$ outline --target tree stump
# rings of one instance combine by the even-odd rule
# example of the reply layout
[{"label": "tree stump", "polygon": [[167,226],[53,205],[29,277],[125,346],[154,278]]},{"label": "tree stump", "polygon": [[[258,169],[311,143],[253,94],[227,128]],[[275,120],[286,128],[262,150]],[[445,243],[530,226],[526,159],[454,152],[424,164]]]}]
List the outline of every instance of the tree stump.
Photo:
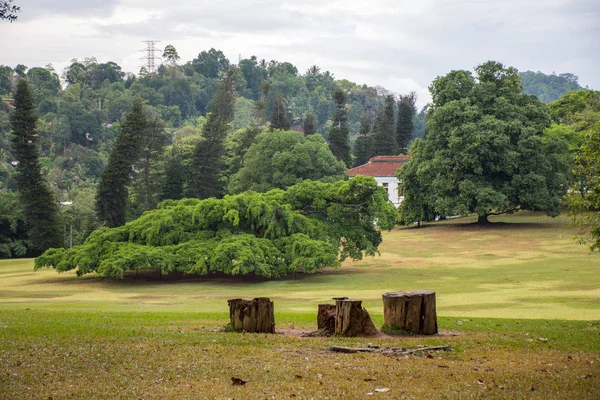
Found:
[{"label": "tree stump", "polygon": [[234,299],[227,300],[230,310],[230,322],[233,329],[239,331],[245,331],[251,333],[275,333],[274,312],[274,306],[272,301],[268,298],[256,298],[252,300]]},{"label": "tree stump", "polygon": [[403,291],[386,293],[382,295],[384,306],[384,323],[388,328],[405,330],[413,333],[429,335],[438,333],[435,292],[422,290],[416,291]]},{"label": "tree stump", "polygon": [[336,334],[348,337],[359,336],[367,336],[376,335],[378,332],[373,323],[368,312],[361,306],[362,301],[358,300],[336,300],[335,329],[335,334]]},{"label": "tree stump", "polygon": [[335,331],[336,305],[328,304],[319,304],[318,309],[317,320],[318,330],[326,334],[333,335]]}]

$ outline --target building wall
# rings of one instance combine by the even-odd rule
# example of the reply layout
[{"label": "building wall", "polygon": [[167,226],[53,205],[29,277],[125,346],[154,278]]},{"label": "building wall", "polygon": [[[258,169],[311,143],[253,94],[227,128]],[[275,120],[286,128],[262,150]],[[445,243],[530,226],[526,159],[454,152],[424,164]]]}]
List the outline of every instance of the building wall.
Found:
[{"label": "building wall", "polygon": [[403,196],[399,196],[398,191],[399,180],[395,177],[388,176],[384,177],[374,177],[377,182],[379,186],[387,187],[388,194],[389,200],[393,203],[395,207],[399,206],[403,199]]}]

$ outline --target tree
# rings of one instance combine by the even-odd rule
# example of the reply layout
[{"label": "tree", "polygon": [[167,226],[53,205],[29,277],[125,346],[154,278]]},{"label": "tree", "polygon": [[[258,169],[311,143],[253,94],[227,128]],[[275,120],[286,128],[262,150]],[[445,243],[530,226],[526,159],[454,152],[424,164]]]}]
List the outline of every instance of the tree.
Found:
[{"label": "tree", "polygon": [[273,112],[271,120],[271,130],[280,129],[285,130],[290,129],[291,125],[288,115],[287,107],[285,105],[283,94],[279,93],[275,97],[273,107]]},{"label": "tree", "polygon": [[415,116],[416,110],[415,104],[416,100],[416,92],[412,92],[407,95],[401,95],[398,104],[398,119],[397,123],[396,136],[399,152],[403,154],[408,154],[409,145],[413,137],[413,133],[414,127],[413,120]]},{"label": "tree", "polygon": [[11,4],[14,0],[6,0],[4,1],[0,1],[0,20],[7,20],[12,23],[13,21],[17,20],[18,16],[16,14],[20,11],[20,7]]},{"label": "tree", "polygon": [[578,77],[570,73],[562,73],[558,75],[554,73],[547,75],[541,72],[526,71],[519,74],[522,80],[524,93],[534,95],[542,101],[547,103],[557,100],[559,97],[568,92],[583,89],[578,82]]},{"label": "tree", "polygon": [[244,165],[236,174],[231,177],[228,187],[229,193],[239,193],[246,190],[253,190],[263,192],[275,188],[284,189],[306,179],[332,181],[344,178],[345,164],[335,158],[322,136],[318,135],[305,136],[297,132],[276,130],[264,133],[258,136],[256,143],[251,145],[244,157]]},{"label": "tree", "polygon": [[171,67],[175,66],[180,58],[176,49],[173,45],[169,44],[165,48],[163,52],[162,58],[166,60],[169,64]]},{"label": "tree", "polygon": [[375,123],[373,141],[374,145],[373,150],[374,155],[396,155],[398,147],[394,120],[394,110],[395,98],[392,94],[386,96],[385,101],[378,111],[377,118]]},{"label": "tree", "polygon": [[196,58],[191,61],[192,68],[198,73],[207,78],[218,78],[221,74],[228,70],[230,65],[229,61],[225,56],[222,51],[212,48],[208,51],[202,51]]},{"label": "tree", "polygon": [[366,112],[364,112],[361,117],[358,136],[355,141],[353,151],[355,158],[355,166],[362,165],[368,162],[374,153],[373,124],[373,120],[370,114]]},{"label": "tree", "polygon": [[273,190],[267,193],[248,192],[219,199],[190,199],[163,202],[158,209],[147,212],[138,219],[118,228],[102,228],[93,232],[83,245],[72,248],[48,251],[36,259],[35,268],[53,267],[60,272],[76,269],[77,275],[95,272],[97,276],[122,278],[125,272],[142,268],[154,268],[166,274],[173,271],[201,275],[220,273],[231,275],[254,275],[274,278],[293,273],[314,273],[317,269],[340,266],[345,259],[359,260],[365,255],[375,255],[382,238],[379,229],[372,221],[378,221],[380,229],[390,229],[394,226],[395,210],[387,198],[387,192],[371,177],[357,177],[351,180],[332,183],[305,181],[285,190]]},{"label": "tree", "polygon": [[582,177],[581,181],[585,183],[569,193],[569,205],[570,211],[573,216],[574,224],[582,228],[579,235],[582,244],[587,245],[591,251],[597,252],[600,251],[600,215],[597,210],[600,210],[600,121],[597,124],[583,134],[583,144],[579,153],[576,158],[575,167],[576,175]]},{"label": "tree", "polygon": [[315,115],[311,112],[307,112],[305,115],[303,125],[303,132],[306,136],[317,133],[316,132],[316,124]]},{"label": "tree", "polygon": [[56,200],[42,177],[37,144],[38,139],[36,127],[37,117],[34,112],[35,107],[32,92],[26,80],[20,80],[15,91],[15,109],[10,118],[13,136],[11,141],[13,154],[18,163],[17,167],[16,184],[27,228],[30,252],[34,255],[40,254],[47,249],[53,247],[61,247],[63,243]]},{"label": "tree", "polygon": [[96,210],[99,221],[110,227],[117,227],[125,224],[127,203],[129,194],[128,187],[132,180],[133,167],[140,158],[145,135],[149,126],[149,122],[143,111],[142,99],[137,98],[132,108],[125,116],[121,125],[119,135],[109,156],[108,162],[100,177],[96,195]]},{"label": "tree", "polygon": [[[480,223],[487,223],[489,215],[522,210],[543,211],[552,216],[560,214],[560,201],[567,189],[568,163],[567,144],[560,140],[543,138],[543,129],[549,125],[549,114],[545,105],[534,96],[523,94],[517,69],[507,68],[497,62],[489,61],[475,68],[477,80],[468,71],[453,71],[443,77],[436,78],[430,87],[432,98],[432,107],[429,112],[428,133],[422,145],[409,162],[400,171],[400,177],[407,187],[421,185],[427,187],[425,205],[434,209],[438,215],[464,215],[470,213],[478,213]],[[405,199],[412,201],[410,193],[406,191]],[[416,174],[408,173],[416,169]]]},{"label": "tree", "polygon": [[337,159],[343,161],[348,166],[350,166],[352,161],[349,139],[348,114],[348,110],[346,106],[347,97],[345,91],[338,87],[331,93],[336,103],[336,111],[332,119],[332,123],[329,129],[328,142],[329,140],[329,146],[332,152]]},{"label": "tree", "polygon": [[192,181],[189,186],[192,196],[202,199],[213,197],[221,197],[224,191],[224,183],[222,174],[225,168],[225,163],[223,158],[225,151],[224,142],[229,129],[229,123],[233,120],[234,114],[235,94],[234,90],[237,73],[231,67],[226,73],[209,105],[210,111],[203,129],[202,137],[196,146],[192,165],[193,169],[191,175]]}]

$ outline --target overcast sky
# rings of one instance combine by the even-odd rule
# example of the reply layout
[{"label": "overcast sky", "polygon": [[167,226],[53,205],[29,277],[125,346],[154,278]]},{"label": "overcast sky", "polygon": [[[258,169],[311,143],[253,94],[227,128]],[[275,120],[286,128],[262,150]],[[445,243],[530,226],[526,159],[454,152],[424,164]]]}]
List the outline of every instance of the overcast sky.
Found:
[{"label": "overcast sky", "polygon": [[337,79],[347,79],[361,84],[380,85],[399,94],[417,91],[420,107],[429,101],[428,86],[433,79],[454,69],[472,70],[474,66],[491,59],[519,69],[553,73],[569,72],[579,76],[580,85],[600,90],[600,0],[315,0],[194,0],[14,0],[22,10],[15,23],[0,21],[0,64],[14,66],[19,63],[32,67],[53,63],[59,74],[72,58],[96,57],[100,62],[115,61],[126,71],[137,73],[142,63],[143,40],[160,40],[157,46],[161,51],[168,44],[175,45],[183,63],[212,47],[222,50],[232,62],[255,55],[260,59],[288,61],[296,65],[301,73],[314,64],[333,73]]}]

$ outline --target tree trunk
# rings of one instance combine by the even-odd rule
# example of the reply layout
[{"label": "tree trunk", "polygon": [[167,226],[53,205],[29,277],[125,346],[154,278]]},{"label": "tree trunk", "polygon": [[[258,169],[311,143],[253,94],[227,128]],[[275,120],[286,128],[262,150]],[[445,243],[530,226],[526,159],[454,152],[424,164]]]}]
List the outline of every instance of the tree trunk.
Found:
[{"label": "tree trunk", "polygon": [[228,300],[230,311],[230,323],[232,328],[237,331],[255,332],[262,333],[275,333],[274,312],[274,306],[272,301],[268,298],[256,298],[252,300],[234,299]]},{"label": "tree trunk", "polygon": [[384,325],[389,328],[404,330],[415,333],[429,335],[438,333],[437,321],[435,292],[420,290],[418,291],[406,291],[386,293],[382,295],[384,306]]},{"label": "tree trunk", "polygon": [[318,304],[318,311],[317,320],[318,330],[323,332],[324,334],[333,335],[335,332],[336,306],[331,304]]},{"label": "tree trunk", "polygon": [[358,300],[336,300],[335,330],[335,334],[348,337],[359,336],[367,336],[376,335],[378,332],[373,323],[368,312],[361,306],[362,301]]},{"label": "tree trunk", "polygon": [[485,214],[483,215],[478,215],[478,219],[477,224],[481,225],[488,224],[490,223],[488,219],[489,214]]}]

